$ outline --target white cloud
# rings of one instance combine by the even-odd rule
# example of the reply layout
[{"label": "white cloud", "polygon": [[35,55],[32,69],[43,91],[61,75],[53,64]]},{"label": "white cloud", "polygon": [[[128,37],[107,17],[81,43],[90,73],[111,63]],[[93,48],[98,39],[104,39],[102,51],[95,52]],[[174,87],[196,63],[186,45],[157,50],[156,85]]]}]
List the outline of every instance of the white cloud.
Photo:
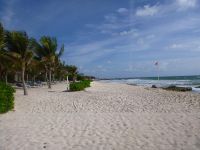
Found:
[{"label": "white cloud", "polygon": [[137,44],[142,45],[144,45],[145,42],[144,41],[142,38],[140,38],[137,40]]},{"label": "white cloud", "polygon": [[146,5],[142,8],[137,9],[136,14],[138,16],[153,16],[158,13],[159,7],[157,5],[150,7],[152,6]]},{"label": "white cloud", "polygon": [[125,30],[120,32],[119,34],[122,36],[131,35],[129,34],[136,36],[134,37],[138,36],[138,34],[136,30],[134,29],[130,29],[132,30]]},{"label": "white cloud", "polygon": [[172,44],[170,47],[170,48],[175,49],[183,48],[183,45],[181,44]]},{"label": "white cloud", "polygon": [[197,0],[176,0],[177,4],[181,7],[181,9],[193,8],[196,7],[197,4]]},{"label": "white cloud", "polygon": [[98,65],[97,67],[98,69],[102,69],[104,67],[102,65]]},{"label": "white cloud", "polygon": [[98,25],[96,24],[86,24],[84,25],[88,28],[91,28],[98,31],[99,33],[103,34],[112,35],[110,36],[125,35],[129,34],[133,31],[128,31],[130,30],[126,28],[131,28],[132,26],[130,20],[130,16],[128,14],[129,10],[125,8],[120,8],[116,11],[118,12],[115,12],[104,15],[104,20],[100,23]]},{"label": "white cloud", "polygon": [[147,34],[146,39],[154,39],[155,37],[155,35],[153,34],[149,35],[148,36]]},{"label": "white cloud", "polygon": [[8,27],[10,27],[11,23],[12,20],[14,16],[13,7],[13,6],[15,2],[15,0],[7,0],[9,1],[5,1],[5,5],[3,10],[0,12],[2,15],[3,16],[0,16],[2,18],[0,18],[4,24]]},{"label": "white cloud", "polygon": [[123,14],[127,13],[128,11],[128,9],[126,8],[119,8],[117,11],[118,13]]},{"label": "white cloud", "polygon": [[6,11],[6,15],[2,17],[3,22],[8,26],[9,26],[14,14],[12,10],[8,9],[6,9],[5,13]]},{"label": "white cloud", "polygon": [[111,64],[112,62],[113,61],[109,60],[105,62],[108,64]]},{"label": "white cloud", "polygon": [[115,22],[117,19],[116,15],[112,14],[109,14],[104,16],[105,20],[109,21],[110,22]]},{"label": "white cloud", "polygon": [[191,52],[199,52],[200,50],[200,48],[199,39],[197,38],[193,39],[182,40],[176,43],[174,43],[168,46],[167,49],[168,50],[172,49],[178,51],[178,50],[182,51]]},{"label": "white cloud", "polygon": [[129,34],[133,32],[131,31],[123,31],[119,33],[121,36],[124,36]]}]

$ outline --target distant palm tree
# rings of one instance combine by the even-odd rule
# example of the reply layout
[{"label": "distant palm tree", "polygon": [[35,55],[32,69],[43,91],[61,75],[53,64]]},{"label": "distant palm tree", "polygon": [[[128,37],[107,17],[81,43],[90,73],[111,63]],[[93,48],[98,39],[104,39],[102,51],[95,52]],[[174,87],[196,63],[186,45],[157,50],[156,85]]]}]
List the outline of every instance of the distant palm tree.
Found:
[{"label": "distant palm tree", "polygon": [[6,41],[5,38],[5,32],[3,27],[1,23],[0,24],[0,76],[4,76],[6,78],[4,78],[7,85],[7,77],[8,71],[12,68],[12,64],[9,60],[5,55],[6,51],[5,50]]},{"label": "distant palm tree", "polygon": [[3,63],[2,65],[3,61],[3,50],[5,41],[4,38],[4,30],[2,25],[0,22],[0,77],[3,69]]},{"label": "distant palm tree", "polygon": [[1,55],[0,56],[0,75],[4,76],[3,77],[3,79],[7,85],[8,82],[8,73],[14,70],[15,66],[16,65],[12,62],[13,61],[9,59],[5,54],[5,53]]},{"label": "distant palm tree", "polygon": [[25,33],[27,32],[12,31],[14,32],[7,32],[6,37],[6,42],[7,54],[14,62],[19,64],[21,71],[23,87],[24,91],[24,95],[28,95],[28,94],[25,82],[24,76],[26,68],[31,61],[33,56],[33,52],[32,52],[30,47],[29,44],[29,39],[27,34]]},{"label": "distant palm tree", "polygon": [[32,39],[32,47],[34,47],[34,51],[36,56],[45,66],[45,68],[48,72],[48,88],[51,88],[51,81],[52,71],[54,70],[57,60],[58,59],[60,58],[64,51],[64,46],[63,44],[59,52],[57,52],[57,42],[56,38],[53,38],[48,36],[44,36],[40,38],[39,42],[35,41],[37,40]]},{"label": "distant palm tree", "polygon": [[29,66],[26,71],[27,79],[26,80],[28,83],[29,79],[29,74],[32,79],[33,83],[35,83],[35,79],[37,75],[39,75],[41,70],[40,70],[39,66],[40,68],[40,62],[36,60],[33,58],[30,64],[29,65]]},{"label": "distant palm tree", "polygon": [[67,72],[66,66],[64,60],[62,63],[61,61],[59,62],[58,63],[56,67],[55,73],[56,77],[59,81],[62,81],[64,78],[65,80],[68,74],[68,70]]},{"label": "distant palm tree", "polygon": [[4,29],[1,23],[0,24],[0,50],[2,50],[5,45],[5,35],[4,32],[5,34]]},{"label": "distant palm tree", "polygon": [[78,68],[76,66],[72,65],[71,66],[67,66],[67,70],[68,72],[72,77],[73,82],[75,82],[77,78],[78,70]]}]

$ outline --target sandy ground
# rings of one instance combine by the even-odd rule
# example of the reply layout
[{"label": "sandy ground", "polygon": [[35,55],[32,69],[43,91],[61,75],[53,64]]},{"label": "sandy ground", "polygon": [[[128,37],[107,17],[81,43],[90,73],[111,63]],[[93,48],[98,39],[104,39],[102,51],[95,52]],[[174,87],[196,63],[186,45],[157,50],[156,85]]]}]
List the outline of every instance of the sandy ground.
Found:
[{"label": "sandy ground", "polygon": [[125,150],[125,149],[136,150],[200,150],[200,94],[190,93],[169,92],[159,89],[150,89],[142,87],[119,84],[94,82],[91,88],[81,92],[63,92],[65,89],[65,84],[58,84],[53,86],[52,90],[48,90],[47,87],[31,89],[29,89],[29,96],[23,96],[22,90],[17,90],[15,97],[15,111],[0,115],[0,150],[38,150],[42,149],[53,150],[66,150],[71,149],[76,150],[83,149],[88,150],[92,149]]}]

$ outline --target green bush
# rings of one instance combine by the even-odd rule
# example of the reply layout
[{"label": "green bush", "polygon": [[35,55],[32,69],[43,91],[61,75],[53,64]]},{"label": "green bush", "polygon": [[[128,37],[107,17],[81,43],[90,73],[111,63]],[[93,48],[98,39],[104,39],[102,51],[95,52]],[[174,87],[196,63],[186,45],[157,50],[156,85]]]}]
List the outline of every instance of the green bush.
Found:
[{"label": "green bush", "polygon": [[10,86],[5,84],[6,83],[0,83],[0,113],[4,113],[8,111],[13,109],[14,107],[14,94],[12,94],[16,91],[15,90],[14,88]]},{"label": "green bush", "polygon": [[88,80],[84,80],[79,82],[70,83],[70,91],[81,91],[88,87],[90,87],[90,82],[92,81]]},{"label": "green bush", "polygon": [[81,81],[82,83],[85,87],[90,87],[90,85],[91,81],[89,80],[85,80]]}]

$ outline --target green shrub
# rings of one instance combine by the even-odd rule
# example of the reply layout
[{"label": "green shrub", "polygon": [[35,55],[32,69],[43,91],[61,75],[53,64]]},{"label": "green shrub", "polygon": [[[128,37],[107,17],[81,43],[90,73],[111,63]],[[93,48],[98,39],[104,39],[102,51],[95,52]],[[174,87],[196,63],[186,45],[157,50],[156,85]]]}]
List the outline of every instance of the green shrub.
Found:
[{"label": "green shrub", "polygon": [[91,81],[89,80],[85,80],[81,81],[82,83],[82,85],[83,83],[85,87],[90,87],[90,85]]},{"label": "green shrub", "polygon": [[84,90],[84,85],[79,82],[74,82],[76,83],[70,83],[70,91],[79,91]]},{"label": "green shrub", "polygon": [[0,113],[4,113],[8,111],[13,109],[14,107],[14,94],[12,94],[16,91],[15,90],[14,88],[10,86],[5,84],[6,83],[0,83]]},{"label": "green shrub", "polygon": [[81,91],[88,87],[90,87],[90,82],[92,81],[88,80],[84,80],[79,82],[70,83],[70,91]]}]

